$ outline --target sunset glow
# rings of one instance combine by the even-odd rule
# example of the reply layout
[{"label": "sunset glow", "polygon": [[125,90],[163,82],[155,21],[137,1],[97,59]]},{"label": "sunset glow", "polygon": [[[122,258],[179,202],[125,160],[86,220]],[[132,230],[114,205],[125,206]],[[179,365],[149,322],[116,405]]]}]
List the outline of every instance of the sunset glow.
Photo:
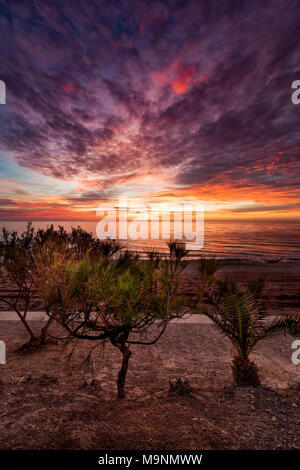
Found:
[{"label": "sunset glow", "polygon": [[[98,205],[106,201],[115,202],[121,193],[144,204],[187,201],[199,201],[205,205],[206,218],[214,220],[249,219],[298,219],[300,214],[299,164],[300,136],[300,109],[291,102],[291,83],[296,77],[300,46],[293,40],[299,26],[293,14],[281,22],[285,9],[284,2],[275,1],[272,9],[265,10],[261,2],[251,2],[252,6],[214,11],[204,2],[147,3],[129,2],[126,8],[112,4],[109,8],[97,9],[72,2],[65,7],[55,0],[51,14],[41,1],[25,11],[19,2],[3,11],[1,28],[3,32],[3,65],[0,78],[7,84],[7,103],[0,106],[1,127],[0,146],[0,216],[2,220],[94,220]],[[251,8],[257,10],[254,18]]]}]

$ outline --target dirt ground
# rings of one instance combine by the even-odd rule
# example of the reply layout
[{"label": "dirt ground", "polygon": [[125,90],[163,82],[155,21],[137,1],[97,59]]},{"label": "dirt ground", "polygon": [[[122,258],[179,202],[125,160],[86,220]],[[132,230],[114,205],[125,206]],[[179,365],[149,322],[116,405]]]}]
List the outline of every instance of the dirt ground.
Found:
[{"label": "dirt ground", "polygon": [[[291,363],[291,337],[275,338],[264,344],[253,356],[259,366],[262,386],[255,388],[233,388],[231,374],[231,351],[227,340],[217,332],[213,325],[193,324],[171,324],[157,345],[149,347],[143,346],[133,346],[127,380],[127,397],[123,400],[117,400],[115,382],[121,359],[118,351],[108,344],[94,352],[93,365],[84,370],[83,362],[92,344],[86,340],[78,342],[72,357],[68,362],[69,349],[65,349],[61,344],[50,344],[35,352],[25,354],[13,351],[28,338],[19,321],[1,321],[0,326],[0,338],[7,343],[7,364],[0,367],[0,449],[120,449],[153,449],[157,450],[200,449],[300,449],[300,367]],[[188,380],[191,390],[182,394],[170,393],[169,380],[174,381],[178,377]],[[36,331],[43,325],[38,322],[31,322]]]}]

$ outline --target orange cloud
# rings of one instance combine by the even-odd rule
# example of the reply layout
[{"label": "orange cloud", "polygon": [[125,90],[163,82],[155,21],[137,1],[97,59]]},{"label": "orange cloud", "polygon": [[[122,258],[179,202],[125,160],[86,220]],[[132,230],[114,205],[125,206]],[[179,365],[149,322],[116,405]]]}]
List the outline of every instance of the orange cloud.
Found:
[{"label": "orange cloud", "polygon": [[185,93],[194,75],[195,69],[196,68],[192,65],[188,66],[184,66],[178,67],[177,76],[173,81],[171,85],[173,89],[176,94],[181,94]]},{"label": "orange cloud", "polygon": [[195,65],[180,65],[178,58],[169,65],[152,73],[152,76],[159,84],[171,86],[174,92],[179,95],[185,93],[189,87],[192,81],[197,84],[202,83],[207,77],[206,75],[202,75],[196,78],[195,75]]}]

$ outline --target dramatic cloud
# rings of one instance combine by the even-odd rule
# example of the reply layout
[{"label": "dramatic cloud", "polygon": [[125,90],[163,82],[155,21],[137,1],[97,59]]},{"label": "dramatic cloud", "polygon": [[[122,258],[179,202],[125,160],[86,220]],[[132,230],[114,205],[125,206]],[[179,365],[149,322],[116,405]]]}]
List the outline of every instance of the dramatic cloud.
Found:
[{"label": "dramatic cloud", "polygon": [[[1,1],[0,25],[2,34],[0,79],[6,82],[7,104],[0,107],[0,150],[13,158],[21,168],[26,168],[66,185],[64,194],[60,191],[56,202],[63,211],[94,207],[97,201],[117,196],[118,192],[137,193],[147,198],[195,196],[212,201],[218,192],[218,200],[246,199],[253,202],[252,213],[266,210],[299,211],[300,149],[300,108],[291,103],[291,83],[300,77],[300,44],[298,40],[300,24],[300,5],[298,1],[225,0],[112,1],[46,1],[42,0],[14,2]],[[3,208],[1,218],[21,216],[25,206],[31,216],[27,185],[16,189],[0,190],[0,203]],[[44,214],[42,182],[39,194],[34,200]],[[54,217],[55,208],[53,199],[48,218]],[[146,176],[154,173],[155,177],[146,182]],[[246,211],[236,206],[232,212]]]}]

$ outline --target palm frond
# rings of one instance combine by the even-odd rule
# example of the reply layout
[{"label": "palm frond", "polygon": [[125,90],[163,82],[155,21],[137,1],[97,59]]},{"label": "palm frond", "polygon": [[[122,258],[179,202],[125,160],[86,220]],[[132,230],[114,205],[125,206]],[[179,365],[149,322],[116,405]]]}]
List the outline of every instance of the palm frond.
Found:
[{"label": "palm frond", "polygon": [[180,261],[185,257],[187,256],[189,252],[186,248],[185,242],[181,240],[177,239],[171,241],[166,243],[169,249],[169,254],[171,258],[173,258],[179,262]]},{"label": "palm frond", "polygon": [[216,259],[215,256],[207,257],[204,256],[200,258],[198,266],[198,271],[201,281],[205,283],[207,287],[209,287],[216,281],[215,276],[216,272],[220,269],[222,265],[221,261]]},{"label": "palm frond", "polygon": [[202,308],[202,313],[204,314],[213,321],[218,331],[228,339],[239,354],[243,355],[243,352],[241,346],[240,338],[236,328],[234,326],[230,320],[226,315],[221,315],[218,313],[214,312],[205,305]]},{"label": "palm frond", "polygon": [[293,315],[284,315],[272,321],[267,324],[260,324],[256,331],[256,335],[252,338],[250,346],[250,350],[253,350],[259,342],[263,340],[270,339],[279,334],[288,335],[295,337],[300,337],[300,316],[296,314]]},{"label": "palm frond", "polygon": [[259,279],[249,281],[247,286],[249,291],[256,299],[263,299],[265,296],[265,281],[263,278],[259,278]]}]

